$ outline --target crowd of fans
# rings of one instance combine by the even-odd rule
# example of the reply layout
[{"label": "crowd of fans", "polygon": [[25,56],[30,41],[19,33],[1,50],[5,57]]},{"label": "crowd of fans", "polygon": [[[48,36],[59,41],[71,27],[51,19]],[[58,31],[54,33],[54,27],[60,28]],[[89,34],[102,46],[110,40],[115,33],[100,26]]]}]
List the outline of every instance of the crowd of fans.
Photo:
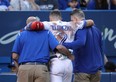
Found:
[{"label": "crowd of fans", "polygon": [[70,11],[74,10],[75,8],[85,10],[112,10],[116,9],[116,0],[0,0],[0,11],[32,11],[37,10],[35,11],[39,10],[37,11],[44,10],[52,10],[56,9]]}]

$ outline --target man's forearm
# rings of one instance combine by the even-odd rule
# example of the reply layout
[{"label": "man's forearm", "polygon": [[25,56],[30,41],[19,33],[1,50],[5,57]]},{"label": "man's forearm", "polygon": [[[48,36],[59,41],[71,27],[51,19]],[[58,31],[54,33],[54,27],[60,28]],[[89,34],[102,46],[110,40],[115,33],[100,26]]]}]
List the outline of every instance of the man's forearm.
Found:
[{"label": "man's forearm", "polygon": [[19,65],[17,60],[14,60],[14,62],[17,72],[18,72]]},{"label": "man's forearm", "polygon": [[57,48],[58,51],[69,58],[69,59],[73,60],[74,59],[73,56],[67,48],[61,45],[58,45]]},{"label": "man's forearm", "polygon": [[34,22],[27,24],[27,26],[25,26],[25,30],[37,31],[45,29],[44,28],[44,24],[42,22],[38,21],[34,21]]},{"label": "man's forearm", "polygon": [[18,58],[19,58],[17,53],[13,53],[12,56],[13,61],[14,59],[15,68],[16,66],[16,71],[18,72],[19,65],[18,62]]}]

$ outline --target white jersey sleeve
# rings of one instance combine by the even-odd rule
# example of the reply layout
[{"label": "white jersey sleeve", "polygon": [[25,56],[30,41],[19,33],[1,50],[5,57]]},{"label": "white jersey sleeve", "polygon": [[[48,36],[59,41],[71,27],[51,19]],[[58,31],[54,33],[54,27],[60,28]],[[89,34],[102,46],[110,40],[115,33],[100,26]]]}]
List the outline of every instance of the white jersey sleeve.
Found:
[{"label": "white jersey sleeve", "polygon": [[45,24],[44,25],[44,29],[46,30],[50,30],[50,22],[45,21],[41,23]]},{"label": "white jersey sleeve", "polygon": [[76,25],[78,29],[81,29],[85,26],[86,22],[87,21],[81,21]]}]

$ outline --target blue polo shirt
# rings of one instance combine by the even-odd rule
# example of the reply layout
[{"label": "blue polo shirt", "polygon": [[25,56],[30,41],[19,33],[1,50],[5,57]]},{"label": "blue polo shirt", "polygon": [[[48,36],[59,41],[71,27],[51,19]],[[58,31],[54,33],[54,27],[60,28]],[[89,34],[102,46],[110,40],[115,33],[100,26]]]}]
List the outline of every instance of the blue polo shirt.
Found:
[{"label": "blue polo shirt", "polygon": [[12,51],[13,52],[17,53],[19,56],[19,65],[20,63],[29,62],[36,62],[47,63],[49,59],[50,55],[49,52],[50,50],[54,50],[59,43],[58,42],[51,32],[46,30],[42,30],[44,31],[24,31],[18,34],[18,35],[15,41]]},{"label": "blue polo shirt", "polygon": [[77,73],[79,72],[84,73],[94,74],[95,73],[100,69],[101,69],[103,64],[102,57],[102,45],[101,41],[102,43],[101,32],[94,26],[91,28],[86,29],[88,28],[86,28],[78,30],[75,35],[74,41],[70,43],[64,43],[63,45],[70,49],[73,49],[73,53],[75,57],[74,64],[74,72]]}]

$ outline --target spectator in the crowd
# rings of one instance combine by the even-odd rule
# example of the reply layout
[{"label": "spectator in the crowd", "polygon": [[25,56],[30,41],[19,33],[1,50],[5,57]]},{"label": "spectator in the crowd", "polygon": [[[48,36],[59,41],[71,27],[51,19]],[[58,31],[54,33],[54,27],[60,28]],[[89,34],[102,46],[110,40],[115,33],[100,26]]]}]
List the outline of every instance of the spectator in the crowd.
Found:
[{"label": "spectator in the crowd", "polygon": [[68,2],[71,0],[58,0],[59,6],[59,10],[65,10],[68,6]]},{"label": "spectator in the crowd", "polygon": [[35,0],[11,0],[9,10],[12,11],[28,11],[39,10],[39,6],[35,3]]},{"label": "spectator in the crowd", "polygon": [[108,4],[107,0],[89,0],[88,4],[87,5],[87,9],[90,10],[95,10],[93,9],[98,10],[104,10],[108,9]]},{"label": "spectator in the crowd", "polygon": [[39,6],[40,10],[53,10],[58,9],[58,0],[35,0],[36,4]]},{"label": "spectator in the crowd", "polygon": [[7,11],[9,6],[10,5],[9,0],[0,0],[0,11]]},{"label": "spectator in the crowd", "polygon": [[72,11],[76,9],[77,8],[79,8],[78,4],[79,6],[79,4],[77,0],[72,0],[68,3],[69,7],[64,10],[68,11]]},{"label": "spectator in the crowd", "polygon": [[116,9],[116,0],[111,0],[110,9],[113,9],[111,10]]},{"label": "spectator in the crowd", "polygon": [[86,0],[79,0],[80,8],[84,10],[86,9],[87,4]]},{"label": "spectator in the crowd", "polygon": [[116,72],[116,64],[113,62],[110,61],[106,63],[104,67],[106,72]]}]

